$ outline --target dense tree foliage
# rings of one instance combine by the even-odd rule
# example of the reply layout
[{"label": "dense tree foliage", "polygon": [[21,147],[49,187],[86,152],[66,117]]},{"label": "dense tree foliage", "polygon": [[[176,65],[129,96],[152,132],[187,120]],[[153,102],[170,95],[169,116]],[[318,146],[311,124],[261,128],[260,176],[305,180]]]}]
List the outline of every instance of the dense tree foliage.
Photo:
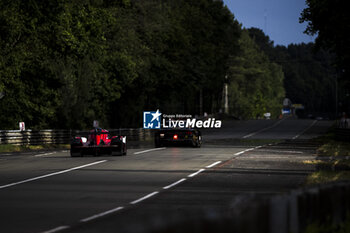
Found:
[{"label": "dense tree foliage", "polygon": [[105,127],[141,127],[142,111],[159,109],[165,113],[186,113],[196,115],[204,112],[213,113],[219,112],[222,107],[222,95],[224,83],[230,81],[230,112],[240,117],[259,117],[265,111],[277,112],[283,92],[281,67],[270,61],[248,36],[221,1],[207,0],[180,0],[176,1],[152,0],[54,0],[50,1],[38,0],[25,1],[19,0],[2,0],[0,4],[0,92],[5,92],[5,97],[0,100],[0,129],[16,129],[19,121],[25,121],[28,128],[89,128],[95,118]]},{"label": "dense tree foliage", "polygon": [[282,66],[285,79],[284,80],[284,87],[286,92],[286,96],[295,104],[303,104],[305,107],[304,115],[309,114],[322,114],[326,113],[329,116],[334,115],[335,111],[336,73],[334,65],[334,56],[324,50],[315,50],[315,46],[313,43],[305,44],[291,44],[287,47],[283,46],[274,46],[272,41],[260,29],[254,28],[249,29],[249,34],[263,52],[268,55],[270,60]]},{"label": "dense tree foliage", "polygon": [[[71,1],[27,1],[2,1],[0,17],[1,21],[1,57],[0,69],[1,80],[6,96],[1,102],[1,108],[2,112],[0,121],[4,128],[13,127],[19,121],[24,121],[29,125],[41,128],[46,127],[65,127],[69,126],[84,127],[84,123],[95,118],[102,118],[106,110],[106,104],[119,96],[120,80],[123,76],[116,78],[107,68],[107,33],[116,20],[113,16],[114,11],[113,7],[106,8],[97,4],[89,4],[85,2]],[[119,53],[115,56],[123,57]]]},{"label": "dense tree foliage", "polygon": [[306,2],[308,7],[302,11],[300,22],[308,22],[308,26],[306,30],[306,33],[313,35],[317,34],[316,43],[319,47],[328,48],[337,55],[338,62],[340,69],[349,69],[350,61],[350,48],[348,32],[350,31],[350,19],[348,3],[344,0],[307,0]]},{"label": "dense tree foliage", "polygon": [[[122,121],[122,125],[129,125],[133,122],[141,122],[141,110],[161,109],[163,113],[184,113],[196,115],[205,112],[217,112],[220,107],[223,83],[227,68],[226,61],[230,54],[235,54],[238,48],[237,42],[240,34],[240,27],[227,8],[223,6],[221,2],[204,0],[196,1],[180,0],[159,4],[159,1],[139,1],[134,5],[137,12],[142,40],[148,50],[149,54],[146,59],[148,65],[143,73],[139,73],[139,79],[135,80],[116,104],[115,108],[120,110],[115,115],[118,123]],[[128,112],[129,117],[125,117],[124,110],[126,106],[132,106],[133,110]],[[202,109],[200,105],[201,97],[203,104]]]},{"label": "dense tree foliage", "polygon": [[240,118],[262,118],[264,113],[271,112],[273,118],[279,116],[281,112],[281,104],[285,95],[283,85],[283,81],[284,75],[281,66],[271,62],[268,57],[249,36],[248,30],[244,30],[239,41],[240,43],[241,53],[237,56],[232,57],[230,61],[231,65],[229,71],[229,84],[230,106],[230,113]]},{"label": "dense tree foliage", "polygon": [[317,35],[316,42],[316,47],[319,49],[325,49],[336,55],[336,62],[337,67],[336,76],[338,80],[338,87],[340,87],[338,92],[339,98],[338,107],[341,111],[348,112],[350,111],[350,82],[349,78],[350,72],[350,42],[348,34],[350,30],[350,18],[348,2],[344,0],[306,0],[307,8],[303,10],[300,19],[301,22],[308,22],[308,26],[305,32],[312,35]]}]

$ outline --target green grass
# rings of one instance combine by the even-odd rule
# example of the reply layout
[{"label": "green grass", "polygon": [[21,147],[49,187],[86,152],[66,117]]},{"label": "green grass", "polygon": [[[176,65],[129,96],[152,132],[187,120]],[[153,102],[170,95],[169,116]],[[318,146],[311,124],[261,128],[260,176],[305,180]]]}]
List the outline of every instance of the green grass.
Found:
[{"label": "green grass", "polygon": [[320,160],[307,160],[302,163],[306,164],[310,164],[315,165],[318,170],[350,170],[350,160],[340,159],[338,160],[332,160],[328,161]]},{"label": "green grass", "polygon": [[17,145],[3,144],[5,145],[0,145],[0,153],[18,152],[29,151],[45,150],[62,149],[69,149],[70,147],[70,145],[66,144],[56,145],[52,144],[38,145]]},{"label": "green grass", "polygon": [[324,170],[320,170],[309,175],[306,180],[306,185],[310,185],[321,184],[339,181],[350,180],[350,171],[336,171]]},{"label": "green grass", "polygon": [[306,181],[306,185],[310,185],[326,183],[346,180],[350,180],[350,160],[343,159],[346,156],[350,156],[350,142],[337,141],[334,134],[331,130],[329,133],[325,135],[313,140],[321,144],[317,150],[317,157],[329,157],[329,160],[314,160],[304,161],[304,163],[309,164],[315,165],[318,171],[313,173],[308,176]]},{"label": "green grass", "polygon": [[342,156],[350,156],[350,143],[348,142],[343,142],[330,139],[329,141],[325,143],[317,149],[317,155],[320,156],[335,156],[333,157]]},{"label": "green grass", "polygon": [[3,145],[0,145],[0,153],[7,152],[16,152],[21,151],[21,148],[19,146],[9,145],[11,144],[7,144]]}]

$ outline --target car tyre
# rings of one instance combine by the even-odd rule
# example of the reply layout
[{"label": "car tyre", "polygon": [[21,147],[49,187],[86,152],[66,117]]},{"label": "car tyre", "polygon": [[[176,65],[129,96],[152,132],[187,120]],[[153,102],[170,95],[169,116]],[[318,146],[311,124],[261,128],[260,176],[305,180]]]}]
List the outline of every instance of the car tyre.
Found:
[{"label": "car tyre", "polygon": [[126,154],[126,152],[123,148],[123,146],[121,143],[120,148],[121,149],[117,148],[118,149],[111,152],[112,156],[121,156]]},{"label": "car tyre", "polygon": [[200,148],[202,143],[201,138],[201,136],[199,136],[194,140],[193,138],[192,142],[192,146],[196,148]]}]

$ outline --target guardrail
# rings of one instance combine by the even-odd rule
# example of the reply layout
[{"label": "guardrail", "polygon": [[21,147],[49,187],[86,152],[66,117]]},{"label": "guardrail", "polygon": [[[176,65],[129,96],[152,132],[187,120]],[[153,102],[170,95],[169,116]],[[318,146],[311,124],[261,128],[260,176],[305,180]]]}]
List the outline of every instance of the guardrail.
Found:
[{"label": "guardrail", "polygon": [[[69,144],[73,136],[83,133],[88,131],[68,130],[27,130],[23,131],[17,130],[0,130],[0,144],[25,145],[31,145],[54,144]],[[110,129],[118,135],[123,135],[128,137],[128,141],[152,141],[153,137],[153,131],[151,130],[139,128],[130,128],[126,129]]]},{"label": "guardrail", "polygon": [[[270,197],[262,197],[261,194],[243,194],[235,197],[225,211],[218,211],[214,209],[209,209],[197,210],[196,214],[184,213],[165,218],[161,216],[153,216],[148,222],[157,224],[149,225],[150,230],[145,232],[159,233],[164,232],[180,233],[184,232],[199,233],[215,232],[228,233],[234,232],[255,233],[304,233],[310,226],[314,225],[320,228],[328,226],[338,226],[344,223],[349,216],[350,212],[350,182],[342,182],[296,190],[284,195],[278,195]],[[310,230],[306,232],[317,232]]]}]

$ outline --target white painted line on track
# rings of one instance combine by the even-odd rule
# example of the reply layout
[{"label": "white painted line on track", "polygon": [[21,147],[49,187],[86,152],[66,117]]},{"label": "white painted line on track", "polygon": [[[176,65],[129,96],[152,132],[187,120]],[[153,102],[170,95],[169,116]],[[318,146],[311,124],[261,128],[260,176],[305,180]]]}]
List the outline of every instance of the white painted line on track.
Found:
[{"label": "white painted line on track", "polygon": [[13,186],[29,182],[41,179],[52,176],[58,175],[69,172],[83,168],[90,166],[96,165],[108,161],[106,160],[101,160],[103,161],[99,161],[92,163],[76,167],[61,171],[52,173],[45,175],[40,176],[28,179],[21,181],[0,186],[0,189],[2,189]]},{"label": "white painted line on track", "polygon": [[40,157],[48,155],[51,155],[57,152],[49,152],[51,153],[46,153],[34,155],[36,157]]},{"label": "white painted line on track", "polygon": [[183,179],[178,180],[180,181],[175,182],[170,185],[163,187],[163,189],[168,189],[177,185],[187,180],[185,179],[187,178],[183,178]]},{"label": "white painted line on track", "polygon": [[284,119],[278,121],[271,126],[267,127],[257,131],[244,136],[241,138],[248,138],[253,136],[264,131],[271,129],[275,127],[280,124],[280,123],[286,119],[288,118],[284,118]]},{"label": "white painted line on track", "polygon": [[189,175],[187,176],[189,177],[193,177],[204,171],[205,171],[205,169],[201,169],[196,172]]},{"label": "white painted line on track", "polygon": [[[106,160],[102,160],[104,161],[99,161],[94,163],[85,165],[78,167],[70,169],[64,171],[58,172],[43,176],[30,179],[24,181],[11,184],[3,186],[0,186],[0,189],[6,187],[12,186],[18,184],[23,183],[42,178],[50,176],[55,175],[74,170],[84,167],[94,165],[100,163],[108,161]],[[118,207],[113,209],[112,209],[92,216],[87,218],[81,219],[80,222],[84,223],[107,215],[121,210],[125,208],[123,207]],[[156,191],[129,203],[133,205],[143,201],[159,193],[160,192]],[[70,228],[70,226],[61,226],[51,230],[43,232],[44,233],[53,233],[66,229]],[[163,189],[169,189],[187,180],[186,177],[175,182],[170,185],[163,187]],[[263,147],[264,146],[258,146],[256,147],[247,149],[243,151],[239,152],[233,155],[239,155],[249,151]],[[139,154],[157,150],[167,149],[164,147],[162,148],[158,148],[146,150],[144,151],[136,152],[133,154]],[[197,175],[206,170],[206,169],[203,168],[194,173],[193,173],[187,176],[189,177],[193,177]],[[217,161],[205,167],[207,168],[211,168],[223,162],[221,161]]]},{"label": "white painted line on track", "polygon": [[315,124],[316,124],[317,120],[314,120],[309,126],[300,133],[293,137],[292,140],[294,140],[301,136],[303,134],[308,130]]},{"label": "white painted line on track", "polygon": [[94,215],[90,217],[82,219],[82,220],[79,221],[82,222],[86,222],[102,217],[107,215],[121,210],[125,208],[123,207],[119,207],[112,209],[101,213],[99,214]]},{"label": "white painted line on track", "polygon": [[151,193],[143,197],[132,202],[129,203],[131,204],[136,204],[153,196],[159,193],[158,191]]},{"label": "white painted line on track", "polygon": [[264,147],[262,146],[257,146],[257,147],[246,149],[242,151],[235,153],[234,156],[238,156],[246,152],[247,152],[257,149]]},{"label": "white painted line on track", "polygon": [[218,162],[214,162],[213,164],[206,166],[206,168],[211,168],[221,163],[223,161],[216,161]]},{"label": "white painted line on track", "polygon": [[53,229],[43,232],[41,233],[53,233],[57,232],[70,228],[70,226],[60,226],[58,227],[57,227]]},{"label": "white painted line on track", "polygon": [[133,153],[136,155],[136,154],[140,154],[150,152],[159,150],[163,150],[167,148],[165,147],[160,147],[162,148],[158,148],[150,149],[146,150]]},{"label": "white painted line on track", "polygon": [[245,153],[245,151],[241,151],[236,153],[235,152],[234,156],[237,156],[241,154]]},{"label": "white painted line on track", "polygon": [[282,150],[261,150],[261,152],[268,152],[281,153],[285,153],[298,154],[302,154],[305,152],[299,151],[290,151],[284,150],[286,151]]}]

